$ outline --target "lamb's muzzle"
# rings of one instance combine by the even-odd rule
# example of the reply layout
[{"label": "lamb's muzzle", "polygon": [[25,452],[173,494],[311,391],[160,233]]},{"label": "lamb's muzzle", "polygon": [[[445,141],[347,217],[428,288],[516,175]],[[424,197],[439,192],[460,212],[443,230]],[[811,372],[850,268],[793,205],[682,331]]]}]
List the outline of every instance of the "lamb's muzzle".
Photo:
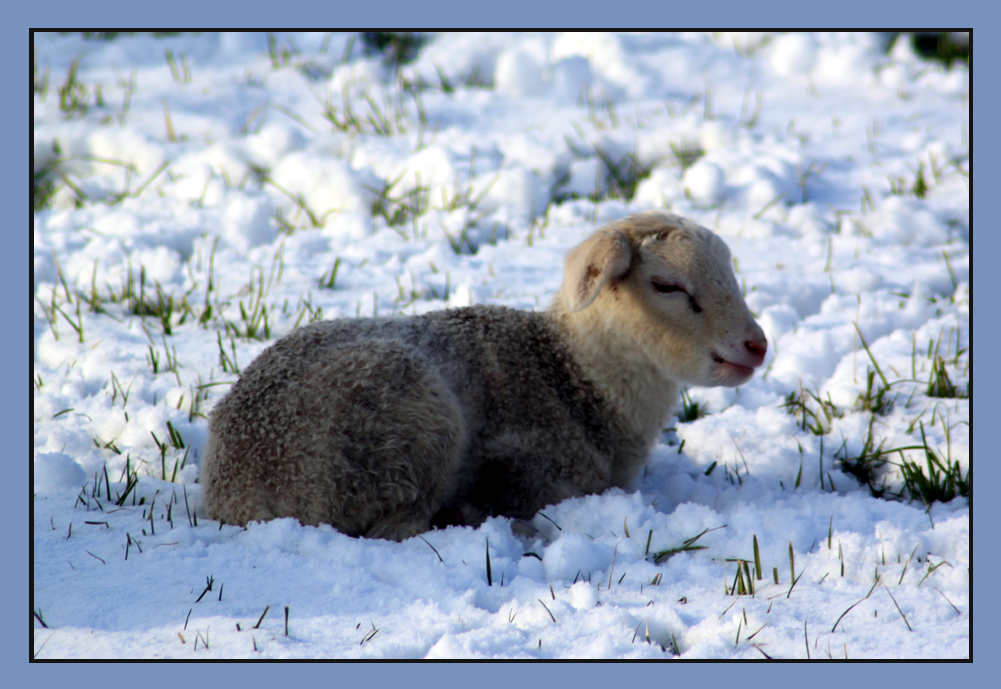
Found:
[{"label": "lamb's muzzle", "polygon": [[720,385],[731,386],[742,384],[752,377],[755,369],[763,364],[767,348],[767,341],[757,324],[753,324],[757,332],[753,337],[744,341],[742,350],[737,349],[731,353],[727,351],[727,358],[714,351],[710,354],[718,366]]},{"label": "lamb's muzzle", "polygon": [[262,352],[211,414],[209,439],[201,469],[207,515],[234,524],[290,516],[306,524],[328,523],[348,534],[401,540],[437,525],[480,523],[489,514],[531,519],[542,507],[568,498],[631,485],[676,403],[679,383],[708,386],[744,384],[764,361],[768,343],[740,295],[727,246],[712,232],[678,216],[657,213],[632,216],[599,229],[567,255],[563,285],[546,313],[483,306],[439,311],[408,318],[333,320],[302,327]]}]

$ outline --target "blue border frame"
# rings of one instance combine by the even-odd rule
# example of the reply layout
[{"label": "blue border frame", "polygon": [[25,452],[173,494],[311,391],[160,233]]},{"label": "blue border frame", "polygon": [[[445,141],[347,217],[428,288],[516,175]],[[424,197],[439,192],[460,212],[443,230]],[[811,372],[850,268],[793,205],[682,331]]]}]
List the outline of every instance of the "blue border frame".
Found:
[{"label": "blue border frame", "polygon": [[[145,687],[172,686],[186,679],[246,686],[286,684],[291,680],[310,680],[326,685],[357,681],[376,687],[396,683],[409,687],[464,681],[477,686],[504,686],[529,680],[535,684],[558,683],[574,687],[605,686],[646,680],[652,683],[690,679],[704,684],[731,681],[744,686],[767,682],[769,686],[841,686],[855,678],[871,685],[915,680],[927,685],[976,681],[975,664],[852,664],[839,671],[813,671],[788,665],[770,670],[720,664],[705,665],[675,664],[670,669],[646,664],[536,664],[529,668],[510,663],[488,668],[462,663],[417,668],[395,664],[340,664],[335,668],[292,665],[262,667],[176,664],[151,671],[143,667],[83,668],[60,664],[27,664],[23,627],[12,622],[24,614],[21,596],[31,584],[21,562],[0,573],[8,595],[0,597],[5,673],[19,686],[81,686],[118,681],[136,682]],[[58,21],[65,26],[127,21],[165,26],[234,22],[259,23],[271,18],[280,26],[329,16],[342,25],[352,22],[361,24],[391,17],[397,25],[502,24],[563,22],[591,25],[663,23],[673,25],[725,16],[733,23],[753,26],[775,17],[819,20],[827,25],[833,19],[800,2],[772,1],[765,5],[729,0],[698,6],[640,2],[628,6],[583,0],[573,3],[547,3],[507,0],[499,5],[437,0],[432,5],[394,0],[374,6],[308,3],[267,3],[243,0],[236,15],[229,3],[210,5],[182,0],[151,7],[125,1],[86,3],[51,0],[34,6],[8,9],[7,40],[0,43],[5,65],[30,65],[29,27]],[[929,24],[938,19],[972,27],[974,18],[989,20],[996,11],[985,6],[965,7],[920,1],[879,3],[851,1],[836,4],[836,21],[882,23],[903,19]],[[0,396],[0,420],[9,462],[20,462],[15,474],[19,487],[28,483],[26,428],[31,433],[22,401],[10,393]],[[30,275],[22,257],[30,254],[27,235],[11,222],[6,231],[14,250],[5,252],[0,278],[13,294],[23,294],[31,312]],[[998,597],[985,589],[974,618],[974,656],[984,666],[991,661],[997,626],[993,612]],[[973,452],[978,461],[978,486],[997,486],[996,444],[984,430],[973,437]],[[971,227],[980,231],[975,240],[986,256],[996,255],[1001,240],[985,204],[971,204]],[[29,363],[18,356],[19,347],[7,339],[0,346],[8,364],[0,369],[0,390],[26,389],[23,374]],[[23,203],[24,167],[5,161],[0,189],[10,208]],[[20,535],[29,529],[30,504],[10,500],[2,502],[6,530]],[[976,529],[978,573],[993,573],[998,556],[987,540],[993,529]],[[976,351],[1001,337],[998,318],[977,320],[972,328]],[[996,95],[983,88],[972,101],[978,122],[991,123],[996,115]],[[996,150],[997,132],[990,125],[974,128],[971,123],[971,146],[975,129],[979,151]],[[997,194],[996,169],[986,164],[974,179],[972,188]],[[978,499],[974,513],[979,524],[997,524],[997,501]],[[997,399],[983,398],[973,408],[976,427],[999,413]],[[980,363],[979,391],[992,390],[987,377],[997,380],[998,365],[992,356]],[[972,271],[975,294],[987,294],[998,272]],[[22,160],[13,150],[24,143],[17,135],[0,138],[4,161]],[[983,40],[978,64],[993,64],[994,42]],[[16,70],[3,71],[4,93],[15,93]],[[1,115],[12,133],[18,131],[14,116],[8,111]],[[18,26],[23,14],[26,26]]]}]

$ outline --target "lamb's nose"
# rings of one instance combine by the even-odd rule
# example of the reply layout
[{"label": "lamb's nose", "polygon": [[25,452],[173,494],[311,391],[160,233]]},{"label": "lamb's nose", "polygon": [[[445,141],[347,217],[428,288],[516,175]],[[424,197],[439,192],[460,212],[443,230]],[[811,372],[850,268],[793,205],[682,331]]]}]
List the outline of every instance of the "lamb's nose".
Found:
[{"label": "lamb's nose", "polygon": [[763,358],[767,350],[767,340],[763,338],[758,340],[749,340],[745,341],[744,345],[749,352],[758,357]]}]

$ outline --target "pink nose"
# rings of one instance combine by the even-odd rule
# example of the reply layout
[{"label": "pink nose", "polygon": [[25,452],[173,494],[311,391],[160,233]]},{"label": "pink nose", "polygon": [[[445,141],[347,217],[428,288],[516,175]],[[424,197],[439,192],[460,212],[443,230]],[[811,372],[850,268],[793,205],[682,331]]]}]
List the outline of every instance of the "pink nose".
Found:
[{"label": "pink nose", "polygon": [[763,338],[759,340],[747,340],[744,344],[747,350],[757,357],[763,358],[767,350],[767,340]]}]

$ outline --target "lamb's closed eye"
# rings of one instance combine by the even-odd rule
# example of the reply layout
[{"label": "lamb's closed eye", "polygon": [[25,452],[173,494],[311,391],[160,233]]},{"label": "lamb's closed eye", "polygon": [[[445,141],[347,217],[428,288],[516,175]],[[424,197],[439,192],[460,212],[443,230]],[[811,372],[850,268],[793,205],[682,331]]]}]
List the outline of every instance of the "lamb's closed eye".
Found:
[{"label": "lamb's closed eye", "polygon": [[651,279],[651,284],[656,291],[665,294],[678,292],[687,293],[680,285],[666,281],[660,278],[655,277]]},{"label": "lamb's closed eye", "polygon": [[650,280],[652,286],[658,293],[665,294],[680,294],[687,295],[690,307],[696,313],[701,313],[702,309],[695,298],[679,285],[657,277],[655,277]]}]

